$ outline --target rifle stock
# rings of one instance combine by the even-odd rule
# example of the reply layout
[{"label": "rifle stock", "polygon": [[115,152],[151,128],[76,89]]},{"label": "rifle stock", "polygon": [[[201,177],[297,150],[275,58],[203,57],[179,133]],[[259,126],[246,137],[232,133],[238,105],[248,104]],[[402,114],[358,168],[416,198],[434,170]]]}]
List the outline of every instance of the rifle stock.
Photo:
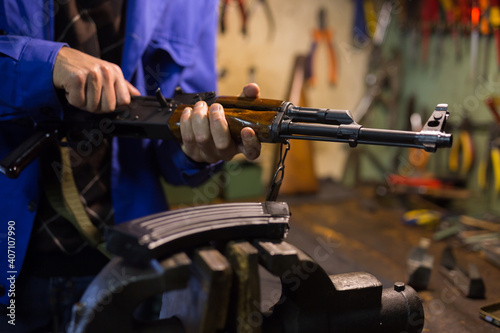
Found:
[{"label": "rifle stock", "polygon": [[181,143],[180,118],[185,107],[194,105],[197,101],[205,100],[209,105],[216,102],[223,106],[231,134],[234,140],[241,142],[241,129],[248,127],[253,128],[261,142],[268,143],[284,142],[288,139],[346,142],[353,147],[359,143],[392,146],[398,146],[418,148],[431,152],[443,147],[452,147],[452,135],[443,131],[447,119],[449,115],[446,104],[438,105],[421,132],[363,128],[354,121],[349,111],[298,107],[287,101],[238,97],[216,97],[214,92],[195,94],[188,94],[178,91],[173,99],[166,99],[158,92],[156,97],[133,97],[130,105],[117,108],[114,112],[105,114],[94,114],[69,106],[65,110],[63,119],[57,121],[51,120],[45,127],[43,122],[38,123],[36,133],[0,161],[0,172],[11,178],[17,178],[22,170],[43,152],[43,147],[53,143],[55,139],[62,139],[70,131],[85,131],[100,130],[102,135],[113,136],[158,139],[176,139]]},{"label": "rifle stock", "polygon": [[[266,143],[272,143],[274,139],[272,131],[272,126],[279,112],[282,112],[282,105],[287,102],[277,100],[267,99],[252,99],[241,97],[232,97],[225,96],[219,97],[214,102],[223,105],[225,115],[232,138],[239,143],[241,142],[241,130],[245,127],[251,127],[255,132],[260,141]],[[169,121],[170,130],[174,137],[180,142],[182,141],[180,131],[180,118],[184,108],[193,105],[187,105],[183,104],[178,106],[172,115]]]}]

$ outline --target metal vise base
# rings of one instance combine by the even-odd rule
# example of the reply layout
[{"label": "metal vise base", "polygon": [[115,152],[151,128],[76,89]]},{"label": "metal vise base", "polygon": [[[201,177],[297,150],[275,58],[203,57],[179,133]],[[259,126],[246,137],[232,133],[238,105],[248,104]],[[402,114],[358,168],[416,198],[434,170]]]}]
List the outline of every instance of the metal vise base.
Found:
[{"label": "metal vise base", "polygon": [[[185,209],[125,223],[113,231],[109,249],[133,258],[115,257],[100,273],[88,288],[81,300],[74,308],[70,332],[237,332],[392,332],[422,332],[424,320],[423,309],[417,293],[410,287],[398,282],[393,288],[384,289],[376,278],[366,273],[352,273],[329,276],[313,259],[300,250],[284,241],[288,225],[289,212],[286,203],[227,204]],[[259,266],[279,278],[281,297],[268,312],[261,309],[261,284]],[[142,322],[133,315],[140,303],[152,296],[163,293],[162,319],[151,322]],[[193,226],[194,233],[190,232],[188,216],[194,212],[196,217]],[[160,233],[169,229],[173,233]],[[173,240],[171,245],[163,239]]]}]

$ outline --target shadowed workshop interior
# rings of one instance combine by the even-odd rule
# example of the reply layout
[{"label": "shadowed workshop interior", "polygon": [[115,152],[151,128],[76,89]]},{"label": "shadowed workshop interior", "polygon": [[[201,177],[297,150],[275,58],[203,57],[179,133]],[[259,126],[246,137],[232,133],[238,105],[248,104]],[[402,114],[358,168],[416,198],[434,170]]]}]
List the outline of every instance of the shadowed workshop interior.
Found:
[{"label": "shadowed workshop interior", "polygon": [[[354,149],[343,143],[292,141],[283,182],[278,200],[288,202],[292,214],[288,241],[312,256],[315,250],[330,256],[319,263],[331,274],[361,271],[372,273],[388,288],[396,281],[408,283],[410,254],[423,240],[428,255],[433,257],[430,277],[419,292],[425,311],[424,332],[492,332],[496,327],[480,318],[480,308],[500,301],[499,276],[499,192],[493,188],[499,177],[494,166],[484,170],[497,124],[491,110],[500,96],[498,52],[493,2],[481,11],[481,17],[489,21],[490,31],[479,34],[479,42],[474,51],[471,8],[454,2],[447,8],[444,1],[307,1],[267,1],[273,15],[272,21],[258,1],[247,3],[252,10],[246,22],[246,36],[241,31],[242,21],[235,1],[227,7],[226,30],[219,35],[218,60],[220,69],[219,92],[236,95],[242,83],[253,80],[259,84],[265,97],[290,100],[301,106],[349,109],[362,126],[395,129],[418,129],[439,103],[447,103],[450,114],[446,130],[454,135],[454,147],[418,157],[416,151],[406,148],[361,145]],[[277,145],[264,145],[262,155],[255,164],[240,160],[239,172],[228,172],[216,187],[209,184],[194,194],[195,203],[263,200],[276,167],[278,151]],[[485,285],[484,297],[469,298],[442,272],[441,258],[446,247],[451,247],[460,266],[475,265]],[[325,15],[325,23],[330,35],[313,46],[321,10]],[[307,60],[313,58],[303,83],[294,81],[300,71],[300,56]],[[374,35],[377,25],[388,24],[384,36]],[[361,4],[364,11],[364,21],[358,21]],[[321,252],[325,244],[331,244],[331,252]]]},{"label": "shadowed workshop interior", "polygon": [[[155,96],[133,97],[132,103],[110,114],[98,115],[73,110],[51,134],[58,137],[58,130],[98,128],[105,120],[114,126],[108,134],[100,126],[98,135],[181,140],[181,113],[185,106],[202,100],[223,105],[233,139],[242,141],[242,127],[252,126],[262,144],[261,156],[251,161],[240,155],[214,168],[209,180],[197,187],[169,185],[160,175],[159,193],[167,193],[169,211],[138,218],[104,229],[105,248],[101,252],[111,257],[72,309],[70,332],[407,332],[493,332],[500,329],[500,78],[500,6],[498,1],[446,0],[221,0],[218,8],[217,65],[217,92],[186,93],[176,88],[173,98],[165,98],[159,88]],[[14,179],[27,166],[26,155],[13,153],[0,161],[1,172]],[[239,96],[242,87],[252,81],[260,86],[260,97]],[[35,151],[37,143],[54,139],[43,133],[20,148]]]}]

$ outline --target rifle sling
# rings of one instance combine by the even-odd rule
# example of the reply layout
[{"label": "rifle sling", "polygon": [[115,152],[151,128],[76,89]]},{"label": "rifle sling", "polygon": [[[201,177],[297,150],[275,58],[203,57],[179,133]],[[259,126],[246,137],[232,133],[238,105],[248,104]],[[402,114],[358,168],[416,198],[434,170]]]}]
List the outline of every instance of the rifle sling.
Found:
[{"label": "rifle sling", "polygon": [[[106,249],[102,233],[98,229],[91,221],[85,210],[78,190],[73,175],[70,159],[69,149],[67,147],[59,146],[61,161],[61,172],[59,180],[54,172],[48,172],[50,175],[43,175],[45,179],[43,185],[47,198],[50,204],[55,211],[67,220],[71,222],[88,244],[102,252],[106,257],[111,258],[112,256]],[[65,138],[61,141],[66,142]]]}]

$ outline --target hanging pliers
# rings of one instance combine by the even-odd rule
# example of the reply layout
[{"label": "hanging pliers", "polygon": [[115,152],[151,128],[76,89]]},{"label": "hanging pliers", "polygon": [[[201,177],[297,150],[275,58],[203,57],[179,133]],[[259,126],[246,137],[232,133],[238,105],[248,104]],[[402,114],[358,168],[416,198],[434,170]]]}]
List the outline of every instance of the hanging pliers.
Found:
[{"label": "hanging pliers", "polygon": [[316,81],[314,74],[314,56],[319,43],[322,41],[326,44],[328,49],[329,67],[329,83],[333,85],[337,83],[337,64],[335,52],[333,45],[333,31],[327,28],[326,19],[326,11],[323,7],[319,12],[318,17],[318,27],[313,32],[313,40],[307,59],[305,76],[308,84],[314,85]]},{"label": "hanging pliers", "polygon": [[273,14],[270,6],[267,0],[256,0],[253,4],[249,9],[247,13],[247,19],[248,19],[253,16],[255,12],[258,7],[262,7],[266,16],[266,17],[268,24],[268,39],[271,40],[275,34],[276,28],[276,26]]},{"label": "hanging pliers", "polygon": [[[230,4],[232,0],[222,0],[221,3],[220,16],[219,21],[220,27],[220,31],[222,34],[225,33],[226,29],[226,25],[225,21],[226,17],[226,13],[228,5]],[[239,9],[241,15],[242,23],[241,31],[244,36],[246,36],[247,32],[247,17],[248,19],[247,11],[245,5],[245,1],[243,0],[237,0]]]}]

